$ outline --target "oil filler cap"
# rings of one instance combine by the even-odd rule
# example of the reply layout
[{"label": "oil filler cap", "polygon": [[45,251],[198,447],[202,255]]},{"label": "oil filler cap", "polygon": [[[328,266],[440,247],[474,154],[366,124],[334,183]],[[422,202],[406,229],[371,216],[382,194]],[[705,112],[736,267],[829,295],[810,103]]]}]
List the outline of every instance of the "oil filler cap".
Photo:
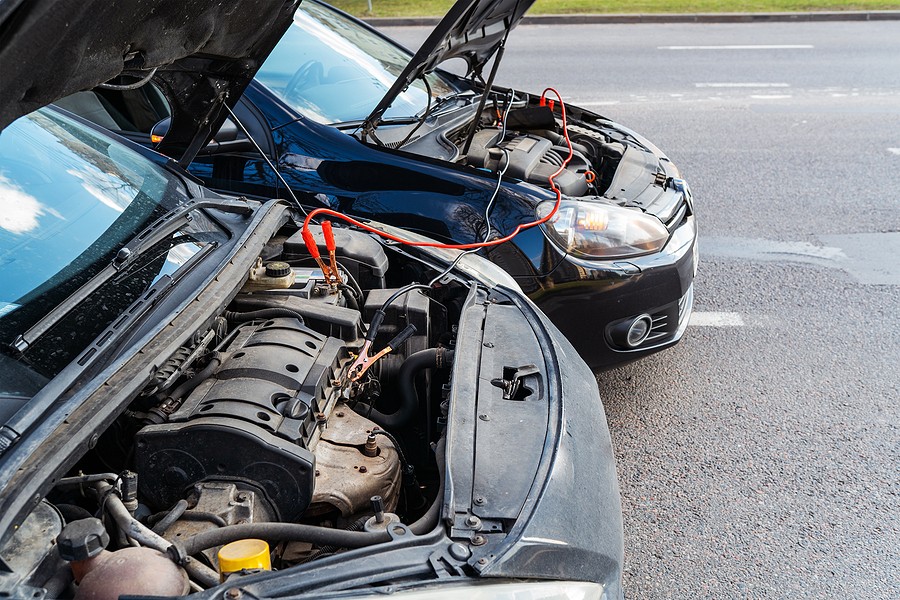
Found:
[{"label": "oil filler cap", "polygon": [[220,574],[223,579],[229,574],[248,569],[254,569],[271,570],[270,552],[268,544],[264,540],[254,539],[244,539],[227,544],[218,551],[218,559]]},{"label": "oil filler cap", "polygon": [[73,521],[65,526],[57,538],[57,547],[61,558],[67,561],[83,561],[98,555],[105,549],[109,542],[109,536],[102,522],[96,518],[86,518]]},{"label": "oil filler cap", "polygon": [[288,263],[279,261],[267,263],[265,270],[266,276],[275,278],[287,276],[291,273],[291,267]]}]

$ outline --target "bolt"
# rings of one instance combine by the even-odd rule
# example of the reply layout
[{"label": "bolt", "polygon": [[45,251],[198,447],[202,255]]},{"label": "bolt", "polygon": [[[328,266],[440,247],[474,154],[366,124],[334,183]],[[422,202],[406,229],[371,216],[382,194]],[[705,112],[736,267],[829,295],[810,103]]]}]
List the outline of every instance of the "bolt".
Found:
[{"label": "bolt", "polygon": [[316,415],[316,420],[317,424],[320,429],[325,429],[327,425],[327,416],[321,412],[317,412]]},{"label": "bolt", "polygon": [[472,542],[473,545],[478,546],[484,545],[487,541],[487,539],[482,535],[477,535],[473,537]]},{"label": "bolt", "polygon": [[474,498],[474,503],[479,506],[480,506],[484,505],[486,501],[484,497],[478,496]]},{"label": "bolt", "polygon": [[480,520],[477,516],[471,515],[470,516],[466,518],[465,523],[468,527],[477,527],[481,522]]},{"label": "bolt", "polygon": [[459,542],[455,542],[449,546],[448,551],[451,556],[457,560],[461,560],[460,561],[468,559],[471,554],[470,550],[466,546]]},{"label": "bolt", "polygon": [[374,457],[378,455],[377,438],[375,434],[369,434],[365,443],[363,450],[363,455],[370,457]]},{"label": "bolt", "polygon": [[341,380],[339,379],[335,379],[331,380],[331,386],[337,387],[341,385]]},{"label": "bolt", "polygon": [[244,502],[248,500],[248,496],[245,492],[241,492],[236,495],[236,500],[239,502]]},{"label": "bolt", "polygon": [[489,415],[485,414],[480,414],[479,417],[480,420],[486,421],[490,421],[490,419]]},{"label": "bolt", "polygon": [[482,557],[476,562],[480,565],[486,565],[488,561],[487,560],[486,558]]},{"label": "bolt", "polygon": [[374,495],[370,500],[374,514],[375,522],[378,523],[383,523],[385,519],[384,516],[384,506],[382,497],[379,495]]},{"label": "bolt", "polygon": [[241,597],[243,593],[239,589],[235,588],[231,588],[226,591],[225,596],[231,600],[235,600]]},{"label": "bolt", "polygon": [[362,473],[367,473],[367,467],[364,465],[359,467],[359,472]]}]

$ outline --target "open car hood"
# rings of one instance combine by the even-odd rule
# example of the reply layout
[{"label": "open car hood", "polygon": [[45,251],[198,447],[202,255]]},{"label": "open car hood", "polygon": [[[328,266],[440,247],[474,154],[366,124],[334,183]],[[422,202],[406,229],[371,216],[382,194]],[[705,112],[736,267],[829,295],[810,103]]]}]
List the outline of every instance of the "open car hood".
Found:
[{"label": "open car hood", "polygon": [[412,58],[366,121],[368,125],[376,124],[399,94],[403,92],[414,80],[436,69],[438,65],[453,57],[466,59],[470,73],[479,73],[483,67],[497,51],[511,29],[518,23],[535,0],[457,0]]},{"label": "open car hood", "polygon": [[0,5],[0,131],[19,117],[73,93],[95,87],[124,73],[144,78],[156,67],[155,77],[173,107],[173,124],[166,138],[166,150],[186,162],[202,147],[224,118],[223,102],[233,105],[288,26],[300,0],[138,0],[63,2],[51,0],[4,0]]}]

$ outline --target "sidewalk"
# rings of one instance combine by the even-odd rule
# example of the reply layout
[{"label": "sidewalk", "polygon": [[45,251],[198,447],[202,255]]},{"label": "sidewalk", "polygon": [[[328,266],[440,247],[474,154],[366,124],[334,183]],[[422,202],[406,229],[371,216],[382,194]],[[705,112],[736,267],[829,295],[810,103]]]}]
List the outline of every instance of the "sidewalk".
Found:
[{"label": "sidewalk", "polygon": [[[597,24],[673,23],[742,23],[767,22],[862,21],[900,20],[900,10],[890,11],[849,11],[774,13],[703,13],[673,14],[663,13],[641,14],[584,14],[562,15],[527,15],[521,20],[522,25]],[[363,20],[376,27],[409,26],[436,26],[441,17],[410,17],[398,18],[384,17],[382,18],[364,18]]]}]

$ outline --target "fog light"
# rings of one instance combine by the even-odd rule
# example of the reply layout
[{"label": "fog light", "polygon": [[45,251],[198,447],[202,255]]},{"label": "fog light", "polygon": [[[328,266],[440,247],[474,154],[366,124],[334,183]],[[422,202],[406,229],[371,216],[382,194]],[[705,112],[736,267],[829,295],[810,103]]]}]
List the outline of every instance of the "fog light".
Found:
[{"label": "fog light", "polygon": [[630,347],[636,347],[645,341],[650,332],[652,322],[649,315],[642,315],[634,320],[629,327],[626,339],[626,344]]},{"label": "fog light", "polygon": [[610,336],[613,343],[621,347],[634,348],[638,347],[647,339],[650,334],[652,325],[652,320],[649,315],[644,314],[630,320],[626,320],[615,325],[610,331]]}]

